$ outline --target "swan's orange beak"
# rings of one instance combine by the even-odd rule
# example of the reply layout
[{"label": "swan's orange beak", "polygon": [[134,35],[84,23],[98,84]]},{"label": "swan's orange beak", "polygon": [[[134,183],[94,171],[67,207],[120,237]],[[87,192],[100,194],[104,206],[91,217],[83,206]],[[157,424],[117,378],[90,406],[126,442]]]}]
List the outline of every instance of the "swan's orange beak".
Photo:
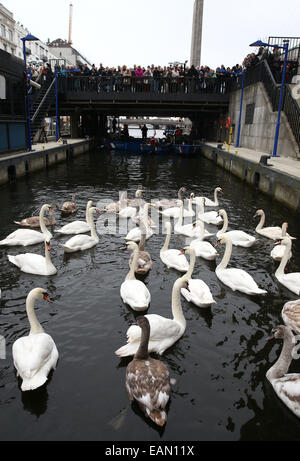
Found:
[{"label": "swan's orange beak", "polygon": [[51,302],[51,301],[47,293],[44,293],[43,295],[43,299],[47,301],[47,302]]},{"label": "swan's orange beak", "polygon": [[281,241],[278,241],[274,244],[277,245],[281,245]]},{"label": "swan's orange beak", "polygon": [[97,208],[96,213],[99,215],[101,215],[101,211],[98,209]]},{"label": "swan's orange beak", "polygon": [[46,243],[46,247],[49,252],[51,250],[50,243]]},{"label": "swan's orange beak", "polygon": [[180,255],[184,255],[185,254],[185,250],[183,250],[178,254]]},{"label": "swan's orange beak", "polygon": [[221,241],[218,241],[215,246],[216,249],[221,243]]}]

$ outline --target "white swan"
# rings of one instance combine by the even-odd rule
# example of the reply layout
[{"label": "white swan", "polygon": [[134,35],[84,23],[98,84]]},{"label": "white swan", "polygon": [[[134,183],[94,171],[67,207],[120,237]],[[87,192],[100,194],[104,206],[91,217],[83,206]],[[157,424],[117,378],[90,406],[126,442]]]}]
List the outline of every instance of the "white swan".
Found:
[{"label": "white swan", "polygon": [[272,331],[273,337],[277,339],[283,339],[283,347],[280,356],[274,365],[267,371],[266,376],[277,395],[288,408],[300,419],[300,374],[293,373],[288,375],[288,370],[292,361],[292,353],[296,342],[293,334],[290,328],[286,326],[281,325],[276,327]]},{"label": "white swan", "polygon": [[41,386],[47,381],[47,377],[51,369],[55,369],[59,355],[55,344],[53,340],[44,330],[38,321],[34,311],[34,304],[37,299],[43,299],[50,301],[46,290],[39,288],[34,288],[28,295],[26,301],[26,309],[28,318],[30,325],[30,332],[28,336],[22,337],[15,341],[12,347],[12,352],[14,364],[17,371],[17,376],[21,377],[23,381],[21,387],[22,391],[31,391]]},{"label": "white swan", "polygon": [[[265,223],[265,214],[263,210],[259,210],[255,213],[254,218],[260,216],[261,218],[259,223],[257,227],[256,228],[256,232],[261,235],[270,239],[274,240],[278,240],[282,238],[282,230],[283,229],[278,226],[270,227],[263,227]],[[289,234],[285,234],[289,237],[294,239],[295,238],[289,236]]]},{"label": "white swan", "polygon": [[285,325],[292,329],[295,333],[300,334],[300,299],[297,299],[299,300],[287,302],[284,306],[281,313]]},{"label": "white swan", "polygon": [[[181,209],[181,205],[182,201],[178,200],[177,205],[179,206],[162,211],[161,214],[165,217],[177,219],[180,217]],[[183,217],[193,217],[195,216],[195,212],[192,208],[192,203],[191,199],[188,199],[188,209],[183,208]]]},{"label": "white swan", "polygon": [[286,237],[281,241],[281,245],[285,246],[285,251],[280,264],[276,272],[275,271],[275,276],[280,283],[295,294],[299,295],[300,289],[300,272],[296,272],[287,274],[283,273],[288,262],[292,246],[292,242],[290,238]]},{"label": "white swan", "polygon": [[132,219],[136,217],[137,213],[137,207],[141,208],[141,199],[144,192],[143,190],[139,188],[136,192],[135,194],[136,200],[132,200],[131,203],[133,204],[129,205],[127,203],[123,201],[120,209],[118,214],[120,218],[122,218],[126,219],[130,218]]},{"label": "white swan", "polygon": [[169,249],[169,246],[171,237],[172,227],[170,222],[165,222],[165,228],[167,232],[166,237],[165,243],[163,247],[160,251],[160,257],[163,263],[169,268],[173,268],[181,272],[187,272],[189,268],[188,262],[184,254],[181,254],[179,250],[175,249]]},{"label": "white swan", "polygon": [[4,240],[0,241],[0,245],[15,246],[21,245],[22,246],[26,246],[35,244],[40,243],[45,241],[45,237],[46,238],[52,239],[52,234],[48,230],[45,224],[44,219],[44,212],[54,209],[49,205],[45,203],[41,209],[39,216],[40,218],[40,222],[41,232],[36,231],[29,229],[19,229],[7,236]]},{"label": "white swan", "polygon": [[161,208],[165,210],[170,209],[174,207],[178,207],[178,200],[183,200],[182,195],[182,194],[186,192],[186,188],[185,187],[181,187],[178,192],[178,199],[172,200],[167,199],[157,200],[152,201],[153,206],[156,208]]},{"label": "white swan", "polygon": [[203,259],[210,260],[210,261],[215,260],[218,255],[217,251],[216,250],[209,242],[205,241],[203,241],[205,231],[204,226],[204,222],[200,220],[199,224],[198,224],[201,230],[201,236],[191,242],[190,245],[194,250],[197,257],[202,257]]},{"label": "white swan", "polygon": [[225,210],[220,210],[219,215],[223,217],[224,221],[223,228],[219,231],[218,231],[216,235],[219,240],[223,235],[226,235],[231,240],[233,245],[236,246],[247,247],[247,248],[252,246],[256,241],[255,237],[251,236],[251,235],[239,230],[227,231],[228,227],[228,218],[227,214]]},{"label": "white swan", "polygon": [[[180,213],[180,214],[179,218],[174,227],[175,233],[178,234],[184,235],[191,238],[197,238],[202,237],[202,232],[200,224],[200,221],[196,221],[196,222],[191,224],[183,225],[183,202],[181,202]],[[208,238],[214,235],[215,234],[211,234],[205,230],[204,237],[204,238]]]},{"label": "white swan", "polygon": [[65,235],[71,235],[75,234],[76,235],[88,232],[92,231],[91,230],[90,226],[88,223],[88,214],[89,210],[93,205],[93,201],[88,201],[86,209],[86,221],[80,221],[78,220],[68,224],[57,230],[56,232]]},{"label": "white swan", "polygon": [[210,306],[216,303],[208,286],[205,282],[199,279],[191,279],[195,265],[196,257],[194,249],[188,246],[183,250],[183,254],[187,254],[190,255],[190,266],[188,271],[186,275],[188,278],[188,284],[187,288],[182,288],[181,293],[187,301],[192,303],[199,307],[205,308]]},{"label": "white swan", "polygon": [[80,234],[75,236],[68,240],[65,244],[61,244],[61,245],[66,253],[73,253],[79,251],[83,251],[91,248],[95,246],[99,242],[99,238],[96,231],[93,216],[95,213],[100,214],[100,211],[94,207],[90,207],[88,211],[88,223],[91,229],[91,236],[85,235]]},{"label": "white swan", "polygon": [[260,289],[250,274],[243,270],[234,268],[226,268],[230,260],[232,252],[232,241],[225,235],[218,241],[217,245],[222,244],[226,245],[225,253],[221,262],[216,269],[216,274],[219,280],[229,287],[234,291],[240,291],[249,295],[264,294],[268,291]]},{"label": "white swan", "polygon": [[194,201],[194,194],[190,194],[193,201],[196,205],[198,210],[199,210],[198,217],[200,220],[208,224],[219,225],[223,222],[223,218],[219,215],[217,211],[206,212],[205,214],[204,210],[204,206],[205,198],[203,197],[198,197]]},{"label": "white swan", "polygon": [[53,264],[51,258],[50,249],[50,239],[45,239],[45,257],[37,254],[27,253],[14,256],[8,255],[8,260],[22,271],[26,273],[37,275],[42,275],[46,276],[55,275],[57,272],[57,270]]},{"label": "white swan", "polygon": [[223,193],[222,188],[218,187],[217,187],[214,192],[214,201],[211,200],[207,198],[205,198],[205,206],[208,207],[218,207],[219,205],[218,197],[218,193],[224,194]]},{"label": "white swan", "polygon": [[139,280],[135,279],[135,273],[138,267],[139,252],[139,248],[135,242],[129,242],[126,244],[128,249],[132,250],[134,254],[130,270],[125,280],[122,284],[120,290],[120,294],[122,299],[124,303],[129,305],[133,309],[136,311],[144,311],[148,309],[151,300],[151,296],[149,291],[145,284]]},{"label": "white swan", "polygon": [[[144,316],[149,320],[150,326],[150,339],[148,348],[149,352],[156,352],[161,355],[164,351],[170,347],[184,334],[186,327],[186,321],[182,309],[180,294],[182,288],[187,286],[188,277],[186,274],[175,281],[172,292],[172,307],[173,319],[169,319],[155,314],[148,314]],[[116,351],[116,355],[123,357],[133,355],[137,352],[140,344],[141,334],[141,330],[137,326],[133,325],[127,330],[127,344]]]},{"label": "white swan", "polygon": [[[154,233],[154,231],[150,228],[148,218],[148,213],[149,209],[152,205],[150,203],[146,203],[144,207],[144,209],[143,222],[146,229],[146,240],[148,240]],[[139,242],[141,239],[141,229],[137,227],[135,228],[130,230],[128,234],[126,235],[125,240],[128,241]]]},{"label": "white swan", "polygon": [[[274,260],[279,261],[281,261],[285,251],[285,246],[280,243],[280,244],[275,245],[271,252],[271,256]],[[288,223],[283,223],[282,228],[282,238],[286,237],[287,235],[287,233]],[[292,252],[290,252],[289,257],[290,260],[292,256]]]}]

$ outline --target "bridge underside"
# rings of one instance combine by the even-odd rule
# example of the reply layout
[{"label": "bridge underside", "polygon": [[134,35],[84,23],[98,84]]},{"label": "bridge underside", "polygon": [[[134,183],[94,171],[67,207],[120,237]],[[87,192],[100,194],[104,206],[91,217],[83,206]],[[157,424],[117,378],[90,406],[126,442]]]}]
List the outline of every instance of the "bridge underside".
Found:
[{"label": "bridge underside", "polygon": [[[105,136],[106,128],[106,117],[109,116],[172,117],[185,117],[190,119],[199,137],[214,140],[217,135],[217,121],[228,112],[229,102],[229,94],[203,93],[199,92],[191,94],[179,93],[167,94],[151,92],[147,93],[143,92],[118,93],[114,92],[107,92],[67,91],[59,95],[59,111],[61,116],[71,116],[74,121],[72,126],[76,127],[79,116],[83,117],[86,121],[86,125],[89,126],[89,133],[100,137]],[[55,115],[54,106],[48,115]]]}]

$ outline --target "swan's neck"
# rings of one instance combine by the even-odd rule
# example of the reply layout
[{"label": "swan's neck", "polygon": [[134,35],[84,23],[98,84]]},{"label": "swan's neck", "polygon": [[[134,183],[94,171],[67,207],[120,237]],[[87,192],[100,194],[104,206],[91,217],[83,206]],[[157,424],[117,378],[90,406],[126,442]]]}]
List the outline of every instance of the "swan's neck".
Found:
[{"label": "swan's neck", "polygon": [[256,229],[256,230],[260,230],[264,227],[265,221],[265,214],[264,212],[261,216],[260,222],[259,223]]},{"label": "swan's neck", "polygon": [[219,191],[215,190],[214,195],[214,199],[216,206],[219,206],[218,197],[218,192]]},{"label": "swan's neck", "polygon": [[174,284],[172,292],[172,311],[174,320],[184,327],[185,329],[186,325],[186,320],[183,313],[182,309],[181,298],[181,289],[183,285],[183,282],[187,282],[188,280],[186,274],[185,276],[177,280]]},{"label": "swan's neck", "polygon": [[148,232],[149,228],[148,218],[148,214],[150,205],[149,203],[146,203],[144,207],[143,217],[142,218],[144,225],[146,229],[146,232]]},{"label": "swan's neck", "polygon": [[193,212],[192,203],[192,199],[189,199],[188,202],[188,210],[189,212]]},{"label": "swan's neck", "polygon": [[222,229],[217,233],[220,235],[226,233],[228,228],[228,216],[226,212],[223,215],[222,213],[223,219],[223,225]]},{"label": "swan's neck", "polygon": [[221,262],[216,269],[216,270],[221,269],[226,269],[227,266],[230,260],[232,252],[232,243],[230,239],[229,238],[226,242],[225,252],[223,258]]},{"label": "swan's neck", "polygon": [[146,234],[145,228],[144,230],[141,226],[141,239],[139,245],[139,251],[145,251]]},{"label": "swan's neck", "polygon": [[189,281],[192,277],[192,275],[194,270],[196,259],[195,251],[194,251],[190,253],[190,260],[189,269],[187,273],[186,272],[186,277]]},{"label": "swan's neck", "polygon": [[93,217],[93,213],[89,212],[88,215],[88,224],[90,225],[91,231],[91,236],[95,241],[99,242],[99,238],[97,234]]},{"label": "swan's neck", "polygon": [[126,280],[136,280],[135,273],[138,267],[139,251],[138,247],[134,250],[133,254],[133,258],[130,270],[126,278]]},{"label": "swan's neck", "polygon": [[90,207],[88,203],[86,210],[86,221],[89,225],[89,209]]},{"label": "swan's neck", "polygon": [[267,373],[267,377],[270,381],[276,379],[280,378],[285,375],[288,371],[292,360],[292,351],[294,347],[294,337],[292,331],[287,329],[284,339],[283,347],[280,355],[276,363],[269,369]]},{"label": "swan's neck", "polygon": [[35,313],[34,308],[36,298],[34,294],[29,294],[26,301],[26,310],[28,318],[30,325],[30,334],[36,334],[43,333],[44,331],[37,318]]},{"label": "swan's neck", "polygon": [[177,224],[178,226],[182,226],[183,222],[184,209],[184,205],[183,201],[181,201],[180,212]]},{"label": "swan's neck", "polygon": [[150,336],[150,326],[149,324],[145,324],[142,328],[141,339],[139,347],[134,357],[135,359],[140,360],[144,360],[148,359],[149,356],[148,351],[148,347]]},{"label": "swan's neck", "polygon": [[283,224],[282,229],[282,237],[286,237],[287,233],[287,228],[285,224]]},{"label": "swan's neck", "polygon": [[47,244],[45,244],[45,254],[46,266],[52,265],[51,254],[50,250],[47,249]]},{"label": "swan's neck", "polygon": [[203,200],[199,200],[198,202],[197,200],[197,206],[199,210],[199,214],[202,214],[200,215],[204,214],[204,202]]},{"label": "swan's neck", "polygon": [[164,245],[162,249],[162,251],[166,251],[168,250],[171,238],[171,228],[169,227],[168,226],[167,233]]},{"label": "swan's neck", "polygon": [[275,274],[275,276],[279,276],[284,274],[285,268],[288,262],[290,254],[291,248],[291,240],[288,245],[286,245],[284,253],[279,266]]},{"label": "swan's neck", "polygon": [[44,217],[45,211],[49,208],[44,206],[43,206],[40,211],[39,217],[40,219],[40,227],[43,234],[47,234],[49,233],[45,224]]}]

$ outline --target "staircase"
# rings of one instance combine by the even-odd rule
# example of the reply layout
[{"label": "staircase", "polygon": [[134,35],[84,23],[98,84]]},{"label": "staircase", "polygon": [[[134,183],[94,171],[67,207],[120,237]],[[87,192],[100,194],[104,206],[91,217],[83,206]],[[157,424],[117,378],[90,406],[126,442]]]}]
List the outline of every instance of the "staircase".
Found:
[{"label": "staircase", "polygon": [[44,84],[35,97],[30,108],[31,130],[31,139],[32,143],[39,137],[39,133],[43,125],[44,120],[52,104],[55,103],[55,80],[54,78],[50,85]]},{"label": "staircase", "polygon": [[[262,82],[269,97],[273,110],[274,111],[278,111],[279,107],[280,94],[281,86],[277,84],[267,61],[264,60],[252,69],[247,70],[245,80],[245,86],[249,86],[258,82]],[[299,149],[300,151],[300,110],[299,105],[296,99],[294,99],[290,85],[286,84],[285,88],[283,105],[282,109],[286,115],[289,124]]]}]

